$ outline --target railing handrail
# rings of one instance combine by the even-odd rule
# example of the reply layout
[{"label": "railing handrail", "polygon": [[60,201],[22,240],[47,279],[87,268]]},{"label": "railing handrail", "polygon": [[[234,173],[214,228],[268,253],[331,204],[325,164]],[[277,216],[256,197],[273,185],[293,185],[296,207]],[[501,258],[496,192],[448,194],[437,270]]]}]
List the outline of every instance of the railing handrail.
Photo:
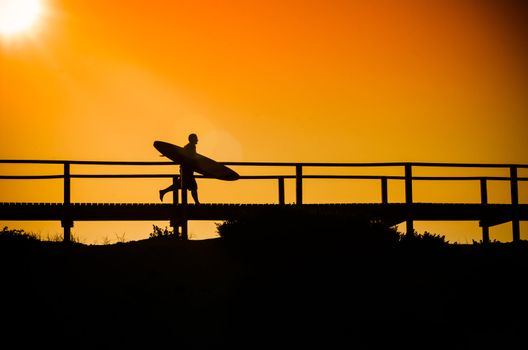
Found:
[{"label": "railing handrail", "polygon": [[[499,181],[510,181],[511,177],[499,176],[413,176],[411,179],[421,181],[427,180],[430,181],[476,181],[480,180]],[[302,175],[302,179],[366,179],[379,180],[383,179],[392,180],[405,180],[405,176],[381,175]],[[174,174],[70,174],[69,178],[159,178],[171,178],[175,176]],[[0,180],[26,180],[49,179],[63,179],[65,175],[0,175]],[[239,179],[277,179],[281,178],[286,179],[295,179],[296,175],[242,175]],[[212,179],[211,177],[200,175],[195,175],[195,178]],[[528,177],[518,177],[517,181],[528,181]]]},{"label": "railing handrail", "polygon": [[[314,167],[399,167],[409,165],[413,167],[441,167],[490,168],[510,168],[512,167],[528,169],[528,164],[506,163],[454,163],[432,162],[264,162],[245,162],[219,161],[220,164],[234,166],[266,166],[289,167],[293,166]],[[156,162],[154,161],[113,161],[71,160],[33,160],[11,159],[0,159],[0,164],[63,164],[67,163],[73,165],[122,165],[126,166],[141,165],[178,165],[171,161]]]}]

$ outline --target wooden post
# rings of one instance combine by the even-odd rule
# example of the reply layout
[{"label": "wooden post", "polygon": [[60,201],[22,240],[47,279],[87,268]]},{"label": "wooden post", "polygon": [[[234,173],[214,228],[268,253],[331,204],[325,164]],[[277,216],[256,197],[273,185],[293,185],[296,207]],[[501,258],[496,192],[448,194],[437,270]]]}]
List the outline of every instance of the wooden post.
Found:
[{"label": "wooden post", "polygon": [[[488,181],[484,178],[483,177],[480,181],[481,199],[481,204],[484,205],[488,204],[487,182]],[[482,240],[483,244],[487,244],[490,242],[489,231],[489,226],[485,223],[487,222],[481,222],[482,228]]]},{"label": "wooden post", "polygon": [[386,177],[382,177],[381,180],[381,200],[383,204],[387,204],[388,202],[388,181]]},{"label": "wooden post", "polygon": [[513,242],[520,242],[520,226],[518,216],[518,207],[519,203],[518,194],[518,184],[517,167],[511,165],[510,170],[510,180],[511,198],[511,202],[513,211],[512,222],[512,226]]},{"label": "wooden post", "polygon": [[413,198],[412,181],[412,164],[405,164],[405,196],[407,211],[407,218],[406,222],[407,230],[407,235],[414,235],[414,227],[412,211]]},{"label": "wooden post", "polygon": [[70,162],[64,162],[64,172],[63,195],[63,217],[61,221],[61,225],[63,228],[64,234],[63,241],[68,244],[71,240],[71,229],[73,226],[73,221],[71,217],[71,187],[70,166]]},{"label": "wooden post", "polygon": [[302,169],[302,165],[296,165],[296,204],[298,205],[302,205],[303,203],[303,198],[302,179],[303,174]]},{"label": "wooden post", "polygon": [[280,205],[284,205],[285,203],[285,189],[284,185],[285,185],[284,181],[284,177],[279,177],[278,180],[278,189],[279,203]]},{"label": "wooden post", "polygon": [[173,204],[176,205],[179,203],[179,189],[180,185],[181,185],[179,176],[175,176],[172,178],[173,196]]},{"label": "wooden post", "polygon": [[184,178],[184,172],[181,172],[181,178],[180,176],[181,184],[182,203],[181,222],[181,239],[184,240],[188,240],[188,229],[187,212],[188,198],[187,194],[187,190],[184,186],[184,181],[186,181]]},{"label": "wooden post", "polygon": [[177,207],[179,203],[179,189],[181,185],[181,182],[179,176],[173,176],[172,179],[173,198],[172,207],[173,205],[172,211],[173,215],[170,221],[170,226],[173,227],[174,232],[178,237],[180,234],[180,220],[177,216],[176,213],[178,209],[177,208]]}]

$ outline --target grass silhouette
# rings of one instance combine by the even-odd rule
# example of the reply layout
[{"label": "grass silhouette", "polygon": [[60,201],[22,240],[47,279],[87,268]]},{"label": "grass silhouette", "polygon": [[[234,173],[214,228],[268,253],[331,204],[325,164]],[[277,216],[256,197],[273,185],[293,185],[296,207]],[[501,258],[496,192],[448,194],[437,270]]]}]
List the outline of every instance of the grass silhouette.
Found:
[{"label": "grass silhouette", "polygon": [[217,226],[221,238],[199,241],[181,241],[164,229],[154,227],[149,239],[96,246],[77,243],[45,242],[20,230],[4,229],[0,235],[0,265],[2,280],[0,299],[3,303],[3,338],[12,340],[19,347],[36,343],[42,344],[108,348],[144,345],[154,349],[169,346],[189,349],[229,347],[246,348],[306,347],[371,349],[403,346],[424,349],[475,349],[490,346],[503,349],[524,349],[528,290],[522,280],[528,271],[528,246],[523,242],[515,245],[506,243],[461,245],[448,243],[443,236],[427,233],[408,236],[380,223],[373,223],[359,218],[329,222],[328,218],[279,216],[226,222]]}]

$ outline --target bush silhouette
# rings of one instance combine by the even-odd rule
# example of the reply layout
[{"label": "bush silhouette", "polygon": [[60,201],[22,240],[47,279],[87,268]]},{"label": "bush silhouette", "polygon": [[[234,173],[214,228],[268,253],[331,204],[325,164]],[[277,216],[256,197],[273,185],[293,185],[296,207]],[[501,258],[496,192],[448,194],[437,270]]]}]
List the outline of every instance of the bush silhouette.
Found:
[{"label": "bush silhouette", "polygon": [[421,234],[415,231],[410,235],[400,232],[394,227],[390,227],[382,222],[377,222],[364,218],[347,218],[328,215],[319,215],[315,216],[305,215],[278,215],[269,217],[229,220],[217,225],[217,232],[221,238],[231,242],[265,241],[284,242],[301,240],[306,241],[328,241],[341,242],[354,245],[366,245],[374,247],[389,246],[422,247],[440,247],[449,245],[449,241],[442,235],[425,232]]},{"label": "bush silhouette", "polygon": [[420,234],[414,230],[413,234],[408,235],[406,234],[400,234],[400,243],[407,245],[433,246],[441,246],[448,245],[449,241],[442,235],[430,233],[426,231],[422,234]]},{"label": "bush silhouette", "polygon": [[177,236],[174,231],[166,227],[162,228],[156,225],[153,225],[153,231],[149,234],[149,238],[160,238],[175,237]]},{"label": "bush silhouette", "polygon": [[9,229],[6,225],[0,232],[0,242],[36,242],[41,240],[33,233],[28,233],[21,229]]},{"label": "bush silhouette", "polygon": [[360,218],[346,218],[328,215],[319,215],[315,216],[305,215],[277,215],[269,217],[229,220],[217,225],[217,232],[221,238],[233,241],[268,240],[284,242],[295,240],[302,240],[319,241],[323,240],[340,241],[388,245],[396,244],[400,239],[400,235],[397,230],[380,223]]}]

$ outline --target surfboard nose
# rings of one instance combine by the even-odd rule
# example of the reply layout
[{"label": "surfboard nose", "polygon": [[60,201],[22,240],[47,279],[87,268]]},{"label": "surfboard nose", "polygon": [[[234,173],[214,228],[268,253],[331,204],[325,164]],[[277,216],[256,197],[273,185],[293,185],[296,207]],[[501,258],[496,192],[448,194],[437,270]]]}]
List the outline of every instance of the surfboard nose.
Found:
[{"label": "surfboard nose", "polygon": [[156,149],[162,153],[163,153],[163,149],[166,149],[168,144],[169,143],[161,141],[155,140],[157,141],[154,141],[153,145]]}]

